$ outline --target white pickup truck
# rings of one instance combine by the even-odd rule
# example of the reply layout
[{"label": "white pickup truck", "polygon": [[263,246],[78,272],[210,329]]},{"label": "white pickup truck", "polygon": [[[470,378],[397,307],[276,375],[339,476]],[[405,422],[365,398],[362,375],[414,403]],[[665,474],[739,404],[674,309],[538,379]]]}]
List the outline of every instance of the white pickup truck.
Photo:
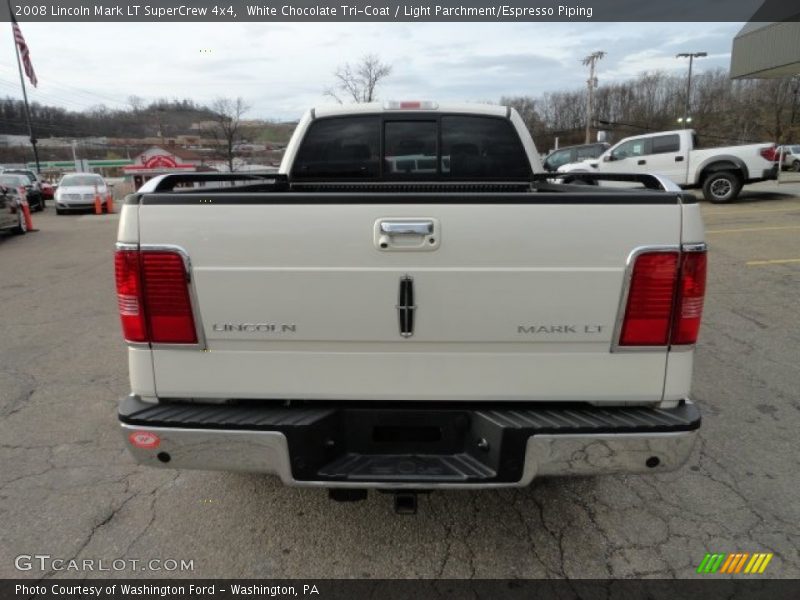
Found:
[{"label": "white pickup truck", "polygon": [[700,422],[699,410],[689,399],[693,357],[705,292],[706,245],[697,200],[656,176],[621,177],[644,183],[642,190],[550,184],[520,115],[506,107],[405,102],[316,108],[301,118],[278,174],[173,174],[154,179],[124,201],[115,261],[119,309],[129,360],[131,392],[118,409],[126,444],[137,461],[156,467],[253,471],[278,475],[285,484],[328,488],[335,499],[363,498],[368,487],[395,490],[397,507],[415,506],[414,489],[526,486],[538,475],[660,472],[675,469],[688,459]]},{"label": "white pickup truck", "polygon": [[[684,189],[702,188],[705,200],[716,203],[730,202],[736,198],[744,184],[777,178],[777,165],[774,161],[774,144],[768,143],[701,149],[696,149],[698,145],[696,131],[687,129],[628,137],[611,147],[598,158],[564,165],[557,169],[559,173],[607,172],[614,173],[653,173],[667,178]],[[567,177],[563,181],[581,181],[581,178]]]}]

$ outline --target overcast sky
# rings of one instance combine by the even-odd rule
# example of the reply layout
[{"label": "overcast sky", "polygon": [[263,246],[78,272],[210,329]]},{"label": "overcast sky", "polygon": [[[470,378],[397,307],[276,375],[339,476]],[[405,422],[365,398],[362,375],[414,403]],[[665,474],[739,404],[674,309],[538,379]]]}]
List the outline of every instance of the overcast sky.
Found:
[{"label": "overcast sky", "polygon": [[[393,73],[379,91],[382,98],[451,101],[497,100],[504,95],[532,95],[584,86],[588,74],[579,59],[596,50],[605,50],[609,55],[598,64],[600,83],[627,79],[645,70],[662,69],[685,74],[687,63],[674,57],[677,52],[706,51],[710,57],[696,61],[695,69],[729,68],[731,43],[742,23],[459,23],[366,23],[352,24],[298,23],[273,24],[263,23],[21,23],[39,80],[39,89],[28,88],[31,100],[77,110],[102,103],[115,108],[127,107],[127,98],[134,94],[149,100],[161,97],[191,98],[203,104],[218,96],[242,96],[251,105],[250,118],[297,119],[307,107],[331,101],[322,96],[324,88],[332,83],[335,66],[372,52],[393,65]],[[21,97],[9,23],[0,47],[0,96]]]}]

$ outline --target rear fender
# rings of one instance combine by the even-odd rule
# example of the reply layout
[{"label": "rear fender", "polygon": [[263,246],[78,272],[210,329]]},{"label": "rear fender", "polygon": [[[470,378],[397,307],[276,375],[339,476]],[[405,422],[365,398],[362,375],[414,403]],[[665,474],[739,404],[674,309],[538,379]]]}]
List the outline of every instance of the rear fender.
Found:
[{"label": "rear fender", "polygon": [[701,164],[698,169],[699,174],[696,181],[697,184],[701,184],[710,173],[721,171],[737,171],[741,173],[743,182],[749,180],[749,172],[747,167],[743,160],[737,157],[730,155],[722,155],[710,158]]}]

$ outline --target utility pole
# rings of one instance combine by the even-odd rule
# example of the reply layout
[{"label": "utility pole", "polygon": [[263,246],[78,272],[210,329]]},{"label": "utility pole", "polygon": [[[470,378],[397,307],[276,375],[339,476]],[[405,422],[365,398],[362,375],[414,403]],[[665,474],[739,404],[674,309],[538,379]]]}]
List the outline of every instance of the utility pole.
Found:
[{"label": "utility pole", "polygon": [[582,65],[590,67],[590,74],[587,83],[588,91],[585,142],[588,145],[591,141],[591,126],[593,115],[593,99],[594,91],[598,85],[598,81],[595,75],[595,70],[596,62],[605,56],[607,52],[601,51],[596,51],[582,59]]},{"label": "utility pole", "polygon": [[708,52],[695,52],[693,53],[680,53],[676,55],[676,58],[689,58],[689,66],[687,84],[686,100],[685,105],[683,118],[677,120],[682,122],[688,126],[691,121],[690,110],[692,67],[694,58],[706,57]]}]

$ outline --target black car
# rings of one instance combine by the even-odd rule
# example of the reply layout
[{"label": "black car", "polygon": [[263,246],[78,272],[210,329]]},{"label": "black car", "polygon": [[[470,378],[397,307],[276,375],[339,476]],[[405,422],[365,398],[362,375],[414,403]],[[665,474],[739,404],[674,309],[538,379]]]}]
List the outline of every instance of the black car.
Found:
[{"label": "black car", "polygon": [[568,164],[598,157],[610,147],[610,144],[603,142],[596,143],[570,146],[555,150],[548,155],[543,162],[543,166],[546,171],[554,172],[561,166]]},{"label": "black car", "polygon": [[26,195],[29,207],[31,212],[44,210],[45,206],[45,202],[41,191],[39,187],[38,180],[33,172],[24,170],[4,170],[0,176],[0,186],[7,188],[13,188],[17,189],[21,187],[25,188]]},{"label": "black car", "polygon": [[0,231],[11,231],[18,234],[23,234],[27,231],[22,209],[19,203],[19,194],[17,190],[9,188],[0,187]]}]

